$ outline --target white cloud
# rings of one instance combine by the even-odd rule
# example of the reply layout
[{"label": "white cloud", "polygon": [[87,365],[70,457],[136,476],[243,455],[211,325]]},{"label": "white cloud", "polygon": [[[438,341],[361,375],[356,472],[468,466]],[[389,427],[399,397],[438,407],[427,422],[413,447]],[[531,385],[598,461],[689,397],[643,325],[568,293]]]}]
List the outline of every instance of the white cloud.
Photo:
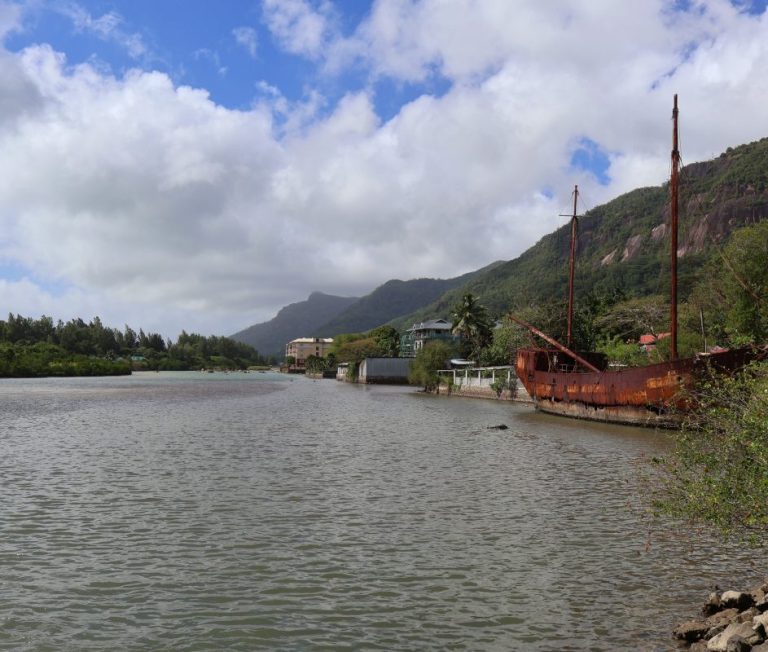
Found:
[{"label": "white cloud", "polygon": [[256,30],[253,27],[241,26],[232,30],[232,33],[237,43],[247,51],[250,57],[255,59],[257,57],[258,49],[258,38]]},{"label": "white cloud", "polygon": [[256,106],[274,115],[278,120],[280,124],[275,126],[275,132],[280,135],[300,133],[309,125],[314,123],[318,115],[327,105],[326,98],[318,91],[314,89],[308,89],[305,97],[297,101],[291,101],[284,96],[280,89],[261,79],[256,85],[262,99],[256,101]]},{"label": "white cloud", "polygon": [[128,32],[123,29],[124,20],[120,14],[114,11],[108,12],[100,16],[94,16],[86,9],[76,2],[63,2],[52,6],[71,20],[76,30],[91,33],[101,40],[113,42],[121,46],[134,60],[148,55],[148,49],[141,34]]},{"label": "white cloud", "polygon": [[266,25],[280,44],[289,52],[315,59],[320,57],[326,44],[336,37],[332,16],[334,7],[328,2],[320,2],[316,10],[307,0],[263,0],[263,11]]},{"label": "white cloud", "polygon": [[21,29],[21,20],[22,14],[21,7],[17,4],[5,2],[0,2],[0,38],[5,37],[8,33]]},{"label": "white cloud", "polygon": [[[46,292],[43,280],[0,283],[0,303],[17,312],[73,310],[61,317],[100,315],[106,323],[128,323],[175,337],[179,329],[226,333],[271,317],[282,305],[305,298],[312,289],[359,296],[392,277],[455,276],[500,258],[511,259],[565,221],[557,215],[569,210],[571,188],[578,182],[587,206],[594,206],[632,188],[663,182],[669,166],[671,94],[680,93],[684,158],[688,162],[716,155],[727,147],[768,135],[765,99],[768,95],[768,18],[743,15],[724,0],[707,0],[687,14],[669,12],[661,1],[625,5],[606,0],[539,3],[477,2],[381,1],[354,34],[342,38],[335,29],[330,4],[266,0],[263,10],[270,27],[286,49],[314,60],[327,72],[365,65],[373,80],[385,76],[400,84],[441,74],[452,83],[442,98],[422,94],[386,122],[377,115],[372,91],[351,91],[334,107],[317,88],[308,88],[304,102],[289,101],[278,86],[261,83],[262,99],[250,111],[234,111],[216,105],[203,90],[175,86],[164,73],[136,71],[117,79],[90,65],[71,66],[47,45],[32,47],[17,55],[0,51],[0,152],[0,259],[31,271],[30,276],[72,287],[63,297]],[[610,153],[610,185],[602,186],[589,173],[570,169],[572,149],[585,136]]]}]

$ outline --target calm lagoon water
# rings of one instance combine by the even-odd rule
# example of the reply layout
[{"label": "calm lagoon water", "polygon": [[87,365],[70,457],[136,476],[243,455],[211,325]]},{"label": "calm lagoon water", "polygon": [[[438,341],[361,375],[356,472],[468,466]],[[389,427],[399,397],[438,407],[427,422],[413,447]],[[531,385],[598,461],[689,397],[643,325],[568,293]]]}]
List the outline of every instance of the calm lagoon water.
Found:
[{"label": "calm lagoon water", "polygon": [[[694,614],[712,584],[747,584],[761,577],[763,554],[725,546],[707,532],[684,535],[663,529],[648,536],[648,525],[636,508],[635,463],[667,447],[666,434],[621,427],[598,426],[535,414],[527,407],[489,401],[423,396],[406,387],[364,387],[269,374],[145,373],[119,379],[0,380],[0,650],[668,650],[673,624]],[[509,430],[487,429],[503,422]]]}]

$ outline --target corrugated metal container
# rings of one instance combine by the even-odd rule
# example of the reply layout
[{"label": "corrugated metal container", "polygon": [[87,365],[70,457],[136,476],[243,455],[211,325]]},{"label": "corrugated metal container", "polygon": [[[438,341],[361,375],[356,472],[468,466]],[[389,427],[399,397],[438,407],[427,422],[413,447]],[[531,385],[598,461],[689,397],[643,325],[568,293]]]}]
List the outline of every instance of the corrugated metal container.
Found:
[{"label": "corrugated metal container", "polygon": [[403,384],[408,382],[408,375],[413,359],[407,358],[366,358],[361,362],[358,375],[358,382],[369,384]]}]

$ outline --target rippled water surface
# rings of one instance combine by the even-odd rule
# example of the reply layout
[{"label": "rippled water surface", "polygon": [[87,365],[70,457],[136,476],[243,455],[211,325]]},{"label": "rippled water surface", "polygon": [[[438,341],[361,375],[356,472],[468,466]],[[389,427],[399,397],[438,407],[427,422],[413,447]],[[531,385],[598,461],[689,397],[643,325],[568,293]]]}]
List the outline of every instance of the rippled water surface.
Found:
[{"label": "rippled water surface", "polygon": [[[665,650],[672,647],[669,633],[676,620],[693,614],[712,583],[752,582],[764,569],[752,567],[753,552],[721,547],[708,535],[652,534],[634,509],[634,461],[664,448],[666,435],[636,429],[597,426],[534,414],[527,408],[499,402],[423,396],[408,388],[368,388],[268,374],[167,374],[110,379],[0,380],[0,649],[36,650]],[[503,422],[509,430],[487,429]]]}]

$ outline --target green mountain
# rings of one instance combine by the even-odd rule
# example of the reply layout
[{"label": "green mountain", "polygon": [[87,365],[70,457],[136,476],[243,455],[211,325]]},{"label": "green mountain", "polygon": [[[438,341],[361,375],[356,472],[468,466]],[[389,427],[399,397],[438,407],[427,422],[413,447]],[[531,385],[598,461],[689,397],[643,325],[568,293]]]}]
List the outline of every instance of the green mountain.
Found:
[{"label": "green mountain", "polygon": [[[636,189],[588,212],[579,220],[576,283],[576,300],[583,299],[588,293],[605,294],[619,292],[628,297],[667,293],[669,282],[669,186],[665,185]],[[686,165],[681,171],[679,255],[679,294],[684,299],[707,261],[736,229],[768,218],[768,143],[767,139],[729,149],[714,160]],[[391,323],[401,329],[428,318],[447,317],[464,292],[471,292],[496,316],[526,306],[561,299],[566,302],[570,225],[565,225],[541,240],[517,258],[477,275],[463,286],[455,288],[423,308]]]},{"label": "green mountain", "polygon": [[482,269],[451,279],[439,279],[423,278],[406,281],[390,280],[353,304],[340,314],[317,330],[319,336],[329,337],[342,333],[364,332],[415,311],[435,301],[452,289],[463,286],[476,276],[485,272],[502,263],[498,261]]},{"label": "green mountain", "polygon": [[304,301],[295,303],[282,308],[274,318],[267,322],[253,325],[230,336],[231,339],[253,346],[261,355],[282,357],[287,342],[299,337],[315,337],[320,326],[332,319],[358,300],[356,297],[341,297],[314,292]]},{"label": "green mountain", "polygon": [[343,333],[367,331],[415,310],[434,301],[451,289],[465,284],[477,275],[502,263],[496,262],[481,269],[452,279],[417,279],[408,281],[390,280],[362,298],[332,296],[318,292],[312,293],[306,301],[296,303],[282,308],[272,320],[251,326],[230,336],[234,340],[253,346],[263,355],[281,357],[287,342],[298,337],[331,337]]}]

